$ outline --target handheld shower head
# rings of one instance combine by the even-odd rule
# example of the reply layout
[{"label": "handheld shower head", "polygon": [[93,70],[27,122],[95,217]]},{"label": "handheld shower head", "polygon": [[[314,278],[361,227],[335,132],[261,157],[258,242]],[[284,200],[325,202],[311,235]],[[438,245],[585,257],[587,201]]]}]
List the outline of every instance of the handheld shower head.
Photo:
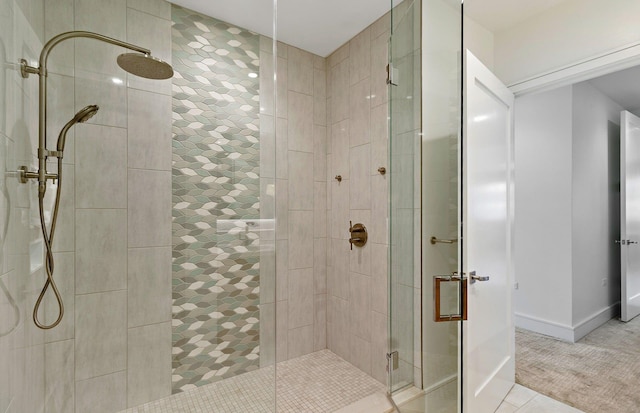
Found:
[{"label": "handheld shower head", "polygon": [[118,65],[124,70],[130,73],[144,78],[160,80],[172,78],[174,72],[171,65],[149,54],[131,53],[125,53],[118,56],[117,61]]},{"label": "handheld shower head", "polygon": [[66,135],[68,131],[71,127],[77,123],[83,123],[87,121],[91,118],[98,112],[99,108],[97,105],[88,105],[76,113],[74,117],[64,126],[59,135],[57,143],[57,151],[63,153],[66,140]]},{"label": "handheld shower head", "polygon": [[78,112],[76,114],[73,119],[74,123],[83,123],[87,121],[95,115],[99,109],[100,108],[96,105],[88,105]]}]

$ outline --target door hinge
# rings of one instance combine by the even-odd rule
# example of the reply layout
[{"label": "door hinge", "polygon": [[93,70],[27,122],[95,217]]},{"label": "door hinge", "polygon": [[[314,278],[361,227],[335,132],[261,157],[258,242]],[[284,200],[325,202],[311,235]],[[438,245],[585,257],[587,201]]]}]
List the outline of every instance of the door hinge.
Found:
[{"label": "door hinge", "polygon": [[397,87],[398,83],[399,72],[397,68],[394,68],[392,64],[388,64],[386,68],[387,72],[387,84],[393,85]]},{"label": "door hinge", "polygon": [[398,351],[394,351],[386,354],[387,360],[387,371],[390,371],[398,369],[399,365],[399,356]]}]

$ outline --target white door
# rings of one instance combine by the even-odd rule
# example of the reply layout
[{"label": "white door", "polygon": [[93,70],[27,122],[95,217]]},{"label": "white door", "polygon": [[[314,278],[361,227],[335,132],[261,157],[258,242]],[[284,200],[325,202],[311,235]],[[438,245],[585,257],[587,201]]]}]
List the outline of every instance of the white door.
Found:
[{"label": "white door", "polygon": [[621,198],[621,251],[621,321],[629,321],[640,314],[640,247],[638,243],[640,239],[640,118],[624,110],[621,114]]},{"label": "white door", "polygon": [[463,323],[463,404],[465,413],[494,413],[515,382],[515,334],[512,309],[512,271],[513,238],[512,234],[513,210],[513,94],[476,58],[467,50],[465,72],[465,133],[463,143],[463,268],[468,278],[468,320]]}]

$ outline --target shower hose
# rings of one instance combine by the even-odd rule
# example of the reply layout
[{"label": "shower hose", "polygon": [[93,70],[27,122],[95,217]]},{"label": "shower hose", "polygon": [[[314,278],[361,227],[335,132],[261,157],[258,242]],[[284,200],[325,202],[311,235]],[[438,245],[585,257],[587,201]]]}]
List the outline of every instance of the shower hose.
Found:
[{"label": "shower hose", "polygon": [[[48,233],[44,217],[44,199],[46,187],[38,192],[40,221],[45,248],[45,262],[46,280],[34,307],[33,314],[33,320],[37,327],[41,329],[51,329],[58,325],[62,320],[64,313],[64,307],[61,295],[57,287],[53,277],[54,269],[54,259],[52,251],[52,247],[59,207],[62,182],[62,157],[58,157],[58,161],[57,186],[50,231]],[[52,324],[46,324],[41,322],[38,317],[38,312],[44,297],[50,286],[58,303],[59,313],[57,318]]]}]

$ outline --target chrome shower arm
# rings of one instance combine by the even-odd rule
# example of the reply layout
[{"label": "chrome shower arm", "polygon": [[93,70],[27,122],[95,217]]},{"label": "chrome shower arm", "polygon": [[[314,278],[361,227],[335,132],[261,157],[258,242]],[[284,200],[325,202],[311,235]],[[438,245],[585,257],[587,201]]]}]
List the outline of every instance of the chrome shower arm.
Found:
[{"label": "chrome shower arm", "polygon": [[26,64],[22,64],[21,70],[22,76],[26,78],[31,73],[43,76],[47,76],[47,62],[49,54],[56,45],[66,40],[74,38],[90,38],[139,52],[146,55],[152,54],[149,49],[106,36],[97,33],[86,31],[69,31],[55,36],[48,41],[44,46],[39,57],[39,67],[37,68],[30,66]]},{"label": "chrome shower arm", "polygon": [[38,180],[38,191],[43,194],[46,190],[47,171],[46,173],[46,161],[49,154],[47,147],[46,125],[47,115],[47,78],[48,74],[47,65],[48,56],[52,49],[58,44],[66,40],[74,38],[90,38],[139,52],[150,56],[150,50],[136,45],[96,33],[85,31],[71,31],[57,35],[49,40],[44,46],[39,57],[39,67],[37,68],[28,65],[27,60],[21,59],[21,71],[22,77],[26,78],[31,74],[38,74],[39,78],[39,142],[38,157],[39,161]]}]

